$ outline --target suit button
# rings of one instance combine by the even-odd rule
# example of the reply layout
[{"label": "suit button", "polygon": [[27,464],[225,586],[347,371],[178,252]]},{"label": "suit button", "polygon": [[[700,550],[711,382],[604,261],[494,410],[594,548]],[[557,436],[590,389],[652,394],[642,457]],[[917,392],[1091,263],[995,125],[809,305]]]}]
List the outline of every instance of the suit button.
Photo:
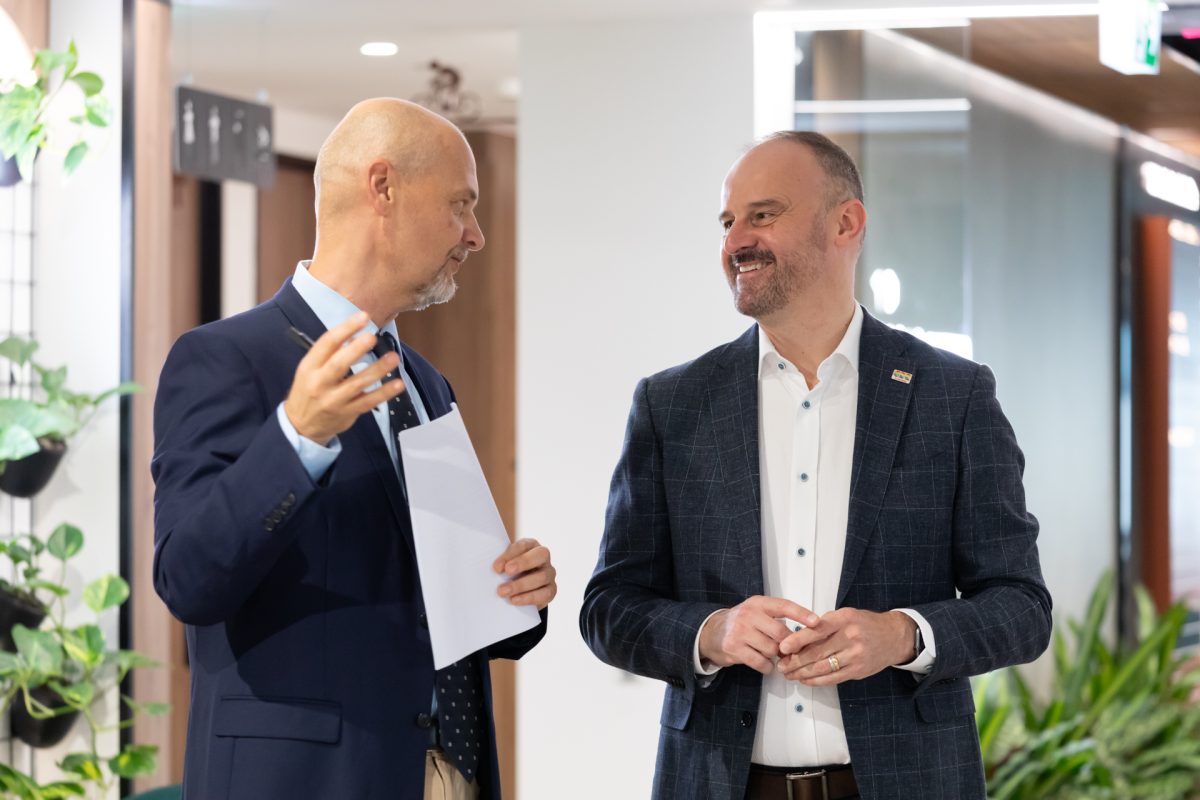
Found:
[{"label": "suit button", "polygon": [[426,614],[422,612],[418,617],[418,623],[421,628],[428,629],[428,622]]},{"label": "suit button", "polygon": [[295,497],[294,493],[289,493],[285,500],[285,505],[289,506],[295,503]]},{"label": "suit button", "polygon": [[421,712],[416,717],[415,721],[418,728],[427,729],[431,727],[432,723],[432,718],[429,713]]},{"label": "suit button", "polygon": [[273,531],[274,527],[275,527],[274,523],[268,520],[265,524],[265,529],[269,532]]},{"label": "suit button", "polygon": [[744,728],[751,728],[754,723],[754,715],[749,712],[744,712],[741,717],[740,722],[740,726]]}]

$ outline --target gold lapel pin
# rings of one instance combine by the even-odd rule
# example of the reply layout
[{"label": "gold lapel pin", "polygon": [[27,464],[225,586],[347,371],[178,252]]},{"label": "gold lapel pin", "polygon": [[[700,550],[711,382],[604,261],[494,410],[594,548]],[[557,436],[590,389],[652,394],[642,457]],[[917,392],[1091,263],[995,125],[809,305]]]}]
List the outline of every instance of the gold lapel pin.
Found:
[{"label": "gold lapel pin", "polygon": [[892,380],[907,384],[911,383],[913,377],[911,373],[897,369],[892,372],[891,378]]}]

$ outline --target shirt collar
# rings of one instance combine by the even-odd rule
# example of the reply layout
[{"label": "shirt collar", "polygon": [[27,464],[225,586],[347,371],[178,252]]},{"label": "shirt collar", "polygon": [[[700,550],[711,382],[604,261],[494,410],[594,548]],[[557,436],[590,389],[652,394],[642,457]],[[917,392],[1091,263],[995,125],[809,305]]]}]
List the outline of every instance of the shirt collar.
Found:
[{"label": "shirt collar", "polygon": [[[818,378],[823,381],[831,376],[830,371],[841,364],[848,365],[853,374],[857,374],[859,365],[859,350],[864,314],[862,306],[856,303],[853,316],[840,342],[833,352],[818,366]],[[760,325],[758,329],[759,349],[760,377],[779,373],[779,364],[783,363],[795,369],[793,365],[780,355]]]},{"label": "shirt collar", "polygon": [[[315,314],[327,330],[344,322],[360,310],[355,304],[311,274],[308,268],[312,260],[304,260],[299,262],[293,276],[293,286]],[[398,333],[393,319],[382,328],[398,340]],[[373,321],[368,320],[366,329],[376,335],[380,330]]]}]

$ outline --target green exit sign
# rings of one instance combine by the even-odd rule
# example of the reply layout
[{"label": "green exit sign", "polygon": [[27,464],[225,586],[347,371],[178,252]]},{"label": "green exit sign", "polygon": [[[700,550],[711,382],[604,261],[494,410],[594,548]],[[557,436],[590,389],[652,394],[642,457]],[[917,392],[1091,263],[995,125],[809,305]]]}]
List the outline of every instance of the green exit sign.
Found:
[{"label": "green exit sign", "polygon": [[1101,0],[1099,7],[1100,59],[1102,64],[1126,75],[1158,74],[1159,70],[1161,39],[1162,0]]}]

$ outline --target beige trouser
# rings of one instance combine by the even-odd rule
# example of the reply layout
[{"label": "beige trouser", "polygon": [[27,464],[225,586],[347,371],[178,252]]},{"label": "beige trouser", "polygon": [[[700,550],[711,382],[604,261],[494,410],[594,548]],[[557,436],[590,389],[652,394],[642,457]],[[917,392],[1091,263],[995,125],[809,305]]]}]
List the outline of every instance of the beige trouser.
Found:
[{"label": "beige trouser", "polygon": [[476,800],[479,796],[479,788],[476,780],[468,784],[464,776],[450,761],[443,751],[430,748],[427,752],[424,786],[424,800]]}]

